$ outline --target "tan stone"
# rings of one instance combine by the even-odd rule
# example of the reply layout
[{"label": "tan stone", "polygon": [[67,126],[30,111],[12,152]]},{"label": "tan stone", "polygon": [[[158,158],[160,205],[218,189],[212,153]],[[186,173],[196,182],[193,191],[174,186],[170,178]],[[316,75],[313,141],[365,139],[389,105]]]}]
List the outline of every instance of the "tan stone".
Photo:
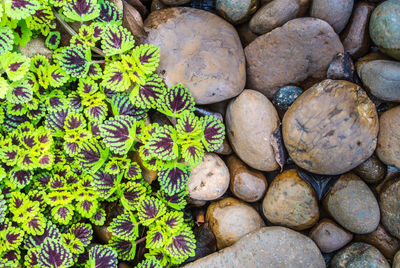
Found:
[{"label": "tan stone", "polygon": [[334,29],[338,34],[342,31],[346,25],[351,15],[353,7],[354,0],[337,0],[333,1],[329,0],[313,0],[310,11],[310,16],[321,19],[329,23]]},{"label": "tan stone", "polygon": [[394,178],[387,181],[382,187],[379,194],[379,204],[381,209],[382,219],[382,223],[385,228],[390,234],[394,236],[398,239],[400,239],[400,201],[399,203],[400,197],[400,177],[398,176]]}]

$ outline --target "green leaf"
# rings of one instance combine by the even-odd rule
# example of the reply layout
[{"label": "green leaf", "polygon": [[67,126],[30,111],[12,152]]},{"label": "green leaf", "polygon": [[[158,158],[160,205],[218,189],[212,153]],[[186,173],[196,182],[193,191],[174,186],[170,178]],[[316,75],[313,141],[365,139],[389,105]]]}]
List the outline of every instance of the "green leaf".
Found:
[{"label": "green leaf", "polygon": [[72,1],[67,1],[65,5],[64,4],[63,14],[68,18],[72,20],[83,22],[84,21],[89,21],[94,19],[99,16],[100,12],[100,10],[97,4],[97,0],[70,0]]},{"label": "green leaf", "polygon": [[33,90],[26,80],[21,80],[14,82],[10,85],[11,89],[7,91],[7,99],[10,103],[19,104],[23,104],[28,102],[32,100],[33,96]]},{"label": "green leaf", "polygon": [[[15,45],[24,46],[26,46],[29,41],[30,41],[32,36],[32,32],[31,29],[28,28],[26,23],[24,20],[20,20],[18,23],[17,27],[13,34],[14,34],[14,41]],[[1,56],[1,52],[0,54]]]},{"label": "green leaf", "polygon": [[141,44],[143,45],[136,46],[132,51],[132,56],[133,56],[138,67],[139,68],[146,74],[151,74],[155,71],[158,66],[160,59],[160,48],[151,44]]},{"label": "green leaf", "polygon": [[7,27],[0,27],[0,56],[9,51],[12,49],[14,42],[14,38],[13,31]]},{"label": "green leaf", "polygon": [[130,261],[134,259],[135,257],[136,249],[136,245],[135,241],[128,241],[120,239],[116,237],[112,237],[108,244],[108,246],[114,249],[118,254],[118,258],[122,260]]},{"label": "green leaf", "polygon": [[179,231],[183,225],[184,221],[184,217],[183,212],[179,211],[172,211],[170,212],[169,212],[162,217],[161,220],[163,222],[170,233],[173,234]]},{"label": "green leaf", "polygon": [[178,137],[184,142],[189,138],[191,138],[199,136],[203,131],[202,121],[198,119],[198,118],[193,112],[189,111],[184,111],[178,119],[177,122],[176,128],[178,133]]},{"label": "green leaf", "polygon": [[125,209],[129,211],[136,210],[138,205],[139,204],[141,199],[145,197],[146,191],[147,191],[145,187],[139,183],[134,182],[130,181],[131,182],[126,183],[124,187],[122,189],[121,203],[124,207]]},{"label": "green leaf", "polygon": [[161,265],[159,260],[158,260],[153,256],[148,258],[147,258],[137,265],[137,268],[161,268],[165,266]]},{"label": "green leaf", "polygon": [[6,96],[9,90],[11,90],[11,88],[7,81],[2,77],[0,77],[0,99],[4,99]]},{"label": "green leaf", "polygon": [[186,111],[194,111],[194,100],[190,92],[181,84],[172,87],[165,92],[164,98],[160,104],[160,112],[172,117],[179,117]]},{"label": "green leaf", "polygon": [[175,159],[178,155],[178,148],[177,141],[176,132],[174,128],[170,126],[165,126],[157,129],[157,130],[145,144],[145,148],[154,156],[160,159],[165,160],[171,160]]},{"label": "green leaf", "polygon": [[136,132],[135,121],[131,116],[117,116],[106,121],[100,125],[100,132],[106,145],[115,153],[120,154],[126,154],[134,143],[135,139]]},{"label": "green leaf", "polygon": [[150,249],[162,248],[168,240],[168,235],[166,230],[161,225],[157,224],[153,224],[149,229],[146,235],[146,247]]},{"label": "green leaf", "polygon": [[159,218],[163,216],[166,212],[166,208],[164,204],[159,200],[153,197],[148,197],[141,199],[138,209],[138,214],[140,222],[144,225],[147,226],[151,225],[154,222]]},{"label": "green leaf", "polygon": [[83,169],[93,174],[105,163],[108,158],[109,154],[109,149],[101,142],[97,140],[91,139],[82,144],[82,148],[80,153],[76,156]]},{"label": "green leaf", "polygon": [[188,141],[182,144],[181,152],[182,156],[186,162],[192,166],[196,166],[202,161],[204,154],[204,150],[203,146],[201,142],[197,140],[188,140]]},{"label": "green leaf", "polygon": [[118,26],[111,23],[105,30],[103,36],[102,35],[101,47],[104,53],[108,56],[116,55],[117,54],[121,54],[133,48],[135,42],[133,36],[127,29],[122,26]]},{"label": "green leaf", "polygon": [[83,46],[77,45],[79,46],[67,47],[62,49],[60,54],[56,56],[62,68],[69,74],[74,77],[80,78],[86,76],[89,70],[91,58],[91,53],[89,48]]},{"label": "green leaf", "polygon": [[13,52],[7,52],[0,57],[2,68],[6,71],[8,79],[15,81],[22,79],[26,75],[29,70],[30,63],[30,59],[27,57],[21,54]]},{"label": "green leaf", "polygon": [[4,2],[5,13],[11,18],[17,20],[24,19],[31,15],[38,9],[39,9],[40,5],[36,0],[8,0]]},{"label": "green leaf", "polygon": [[130,98],[133,104],[144,109],[152,108],[156,108],[159,104],[163,98],[165,89],[164,85],[161,78],[156,75],[153,75],[146,78],[146,82],[142,85],[136,84],[131,93]]},{"label": "green leaf", "polygon": [[211,152],[217,150],[222,144],[224,139],[225,133],[225,127],[223,123],[218,119],[216,117],[210,116],[206,116],[202,118],[203,128],[203,133],[202,142],[207,151]]},{"label": "green leaf", "polygon": [[42,32],[41,33],[45,36],[46,36],[50,33],[50,29],[54,29],[56,28],[55,17],[51,7],[48,5],[41,5],[39,9],[38,9],[30,16],[26,18],[26,22],[28,27],[33,30],[37,30]]},{"label": "green leaf", "polygon": [[179,163],[171,162],[166,165],[159,171],[158,175],[158,179],[162,190],[164,190],[167,194],[172,195],[182,191],[186,186],[189,179],[191,175],[191,169],[189,166]]},{"label": "green leaf", "polygon": [[193,257],[195,254],[196,243],[193,232],[192,231],[188,226],[186,226],[176,235],[174,235],[170,241],[170,243],[166,245],[165,249],[168,254],[172,257],[185,259],[189,257]]},{"label": "green leaf", "polygon": [[137,238],[139,234],[138,225],[137,221],[134,215],[130,212],[127,212],[114,218],[107,230],[120,239],[129,241],[133,241]]},{"label": "green leaf", "polygon": [[70,267],[74,264],[73,256],[68,248],[63,244],[59,241],[50,238],[46,238],[41,246],[40,252],[38,256],[40,267],[47,268],[61,267],[64,268]]},{"label": "green leaf", "polygon": [[59,205],[53,208],[51,212],[53,218],[57,223],[65,225],[69,224],[74,214],[74,209],[72,205],[66,204],[68,205]]},{"label": "green leaf", "polygon": [[57,49],[60,43],[61,39],[61,37],[60,32],[56,31],[57,32],[50,32],[46,39],[45,43],[48,48],[52,50],[53,50]]},{"label": "green leaf", "polygon": [[102,84],[102,86],[110,89],[117,92],[127,91],[131,85],[131,82],[129,77],[124,67],[121,62],[112,62],[111,64],[107,65],[106,66],[104,72]]}]

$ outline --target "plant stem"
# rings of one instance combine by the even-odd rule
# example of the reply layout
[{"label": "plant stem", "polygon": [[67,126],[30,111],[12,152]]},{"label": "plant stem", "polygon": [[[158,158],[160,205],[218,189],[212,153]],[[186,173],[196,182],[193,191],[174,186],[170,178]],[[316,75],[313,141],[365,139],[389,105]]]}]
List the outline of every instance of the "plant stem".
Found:
[{"label": "plant stem", "polygon": [[107,61],[103,60],[95,60],[90,62],[93,64],[103,64]]},{"label": "plant stem", "polygon": [[[78,34],[76,32],[68,23],[67,23],[64,21],[55,9],[53,9],[53,12],[56,18],[68,33],[73,36]],[[92,50],[98,54],[104,57],[107,55],[100,49],[96,47],[92,47],[91,50]],[[82,26],[82,23],[81,24]]]},{"label": "plant stem", "polygon": [[136,245],[137,244],[144,242],[146,240],[146,236],[143,237],[135,241]]}]

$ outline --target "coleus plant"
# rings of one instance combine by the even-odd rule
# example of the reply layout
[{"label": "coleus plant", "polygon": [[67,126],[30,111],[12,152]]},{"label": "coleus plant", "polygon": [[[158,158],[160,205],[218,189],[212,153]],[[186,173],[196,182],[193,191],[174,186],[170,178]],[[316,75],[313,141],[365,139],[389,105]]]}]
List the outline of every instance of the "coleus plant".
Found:
[{"label": "coleus plant", "polygon": [[[162,51],[150,44],[137,44],[131,32],[122,26],[122,12],[107,0],[7,0],[0,3],[0,70],[0,267],[117,267],[119,260],[134,263],[139,267],[167,267],[180,264],[194,254],[195,246],[191,217],[185,209],[187,197],[187,184],[193,169],[201,162],[206,151],[211,152],[219,148],[224,138],[224,125],[217,118],[210,116],[199,117],[195,113],[195,103],[188,89],[180,84],[167,88],[156,72]],[[19,48],[26,45],[34,37],[41,38],[49,49],[53,50],[52,56],[36,55],[29,57],[21,53]],[[106,228],[112,237],[107,244],[100,244],[93,236],[94,226]],[[165,115],[171,123],[158,124],[150,120],[149,114],[156,111]],[[111,203],[123,209],[119,215],[113,216],[106,209]],[[157,173],[157,181],[149,181],[144,174],[147,169]],[[70,40],[61,40],[60,27],[64,28],[71,36]],[[71,22],[78,22],[80,29],[73,30]],[[139,247],[146,251],[137,252]]]}]

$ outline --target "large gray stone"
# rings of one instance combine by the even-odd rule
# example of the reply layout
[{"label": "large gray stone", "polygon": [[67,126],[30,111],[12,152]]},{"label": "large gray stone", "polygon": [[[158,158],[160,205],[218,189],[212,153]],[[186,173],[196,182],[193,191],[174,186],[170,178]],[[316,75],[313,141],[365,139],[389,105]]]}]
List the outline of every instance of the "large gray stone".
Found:
[{"label": "large gray stone", "polygon": [[311,239],[293,230],[283,227],[273,226],[275,227],[265,227],[259,230],[245,236],[232,246],[189,264],[184,267],[189,268],[225,268],[230,267],[234,268],[238,267],[249,268],[282,268],[286,267],[307,268],[323,268],[325,265],[323,258],[318,248]]}]

